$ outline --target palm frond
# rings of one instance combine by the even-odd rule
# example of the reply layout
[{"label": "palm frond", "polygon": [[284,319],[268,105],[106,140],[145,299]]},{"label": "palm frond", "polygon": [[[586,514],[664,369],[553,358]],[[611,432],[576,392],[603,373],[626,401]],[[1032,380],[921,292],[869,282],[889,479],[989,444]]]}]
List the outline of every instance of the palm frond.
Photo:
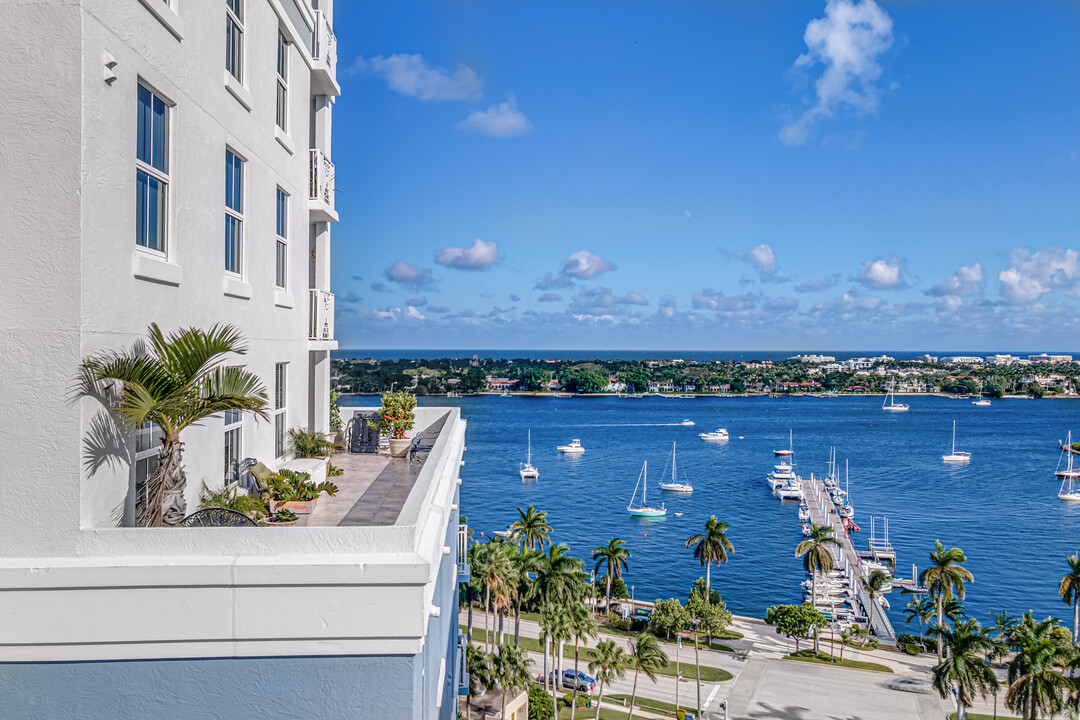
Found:
[{"label": "palm frond", "polygon": [[215,324],[205,332],[196,328],[181,329],[165,336],[156,324],[152,324],[148,330],[151,348],[154,353],[180,383],[187,384],[193,383],[225,359],[228,354],[245,354],[247,349],[243,342],[239,329],[230,324]]}]

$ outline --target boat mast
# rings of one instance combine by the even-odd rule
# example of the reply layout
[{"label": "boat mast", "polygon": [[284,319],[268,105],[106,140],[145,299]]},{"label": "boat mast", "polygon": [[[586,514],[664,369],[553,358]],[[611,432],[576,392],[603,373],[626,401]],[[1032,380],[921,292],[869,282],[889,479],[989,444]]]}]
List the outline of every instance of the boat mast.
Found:
[{"label": "boat mast", "polygon": [[643,467],[643,499],[641,507],[643,508],[647,507],[647,461],[645,461]]},{"label": "boat mast", "polygon": [[528,442],[527,461],[526,465],[531,465],[531,428],[528,432]]},{"label": "boat mast", "polygon": [[955,449],[955,428],[956,422],[955,419],[953,423],[952,442],[952,453],[954,456],[956,452]]}]

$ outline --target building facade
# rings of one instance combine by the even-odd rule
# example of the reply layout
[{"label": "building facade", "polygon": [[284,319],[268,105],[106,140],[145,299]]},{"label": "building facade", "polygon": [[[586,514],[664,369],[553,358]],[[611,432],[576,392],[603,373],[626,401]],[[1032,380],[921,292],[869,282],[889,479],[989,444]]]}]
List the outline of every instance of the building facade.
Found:
[{"label": "building facade", "polygon": [[133,348],[153,322],[166,331],[231,322],[243,332],[248,353],[229,359],[259,376],[270,398],[269,423],[238,412],[216,416],[183,432],[187,513],[197,509],[202,490],[240,481],[245,458],[277,468],[292,461],[286,435],[293,427],[322,433],[329,429],[329,352],[336,347],[330,275],[330,228],[336,219],[331,137],[334,99],[338,94],[332,0],[39,0],[0,5],[0,40],[10,56],[0,71],[0,211],[0,284],[7,298],[0,316],[0,391],[0,455],[8,470],[0,484],[11,499],[0,536],[0,717],[212,717],[308,716],[405,718],[452,717],[454,702],[442,702],[455,680],[457,469],[464,446],[464,423],[456,412],[444,417],[435,447],[394,523],[382,527],[268,528],[133,528],[143,482],[156,463],[156,435],[150,426],[130,436],[108,427],[100,403],[68,396],[81,360],[98,352]]}]

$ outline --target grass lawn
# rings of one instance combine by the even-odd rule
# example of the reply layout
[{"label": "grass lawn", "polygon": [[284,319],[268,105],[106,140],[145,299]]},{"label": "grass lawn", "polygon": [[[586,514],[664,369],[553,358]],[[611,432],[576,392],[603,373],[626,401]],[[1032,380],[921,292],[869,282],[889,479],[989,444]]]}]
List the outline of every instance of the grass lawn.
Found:
[{"label": "grass lawn", "polygon": [[845,659],[842,661],[824,653],[815,654],[812,650],[805,650],[785,656],[784,660],[794,660],[798,661],[833,665],[851,668],[868,670],[880,672],[892,673],[894,671],[887,666],[875,663]]},{"label": "grass lawn", "polygon": [[[721,668],[701,666],[701,680],[705,682],[723,682],[732,679],[733,675]],[[536,638],[520,637],[520,646],[531,652],[543,653],[543,644]],[[582,647],[579,652],[579,668],[586,672],[588,663],[594,659],[594,655],[591,649]],[[694,663],[681,662],[680,671],[684,678],[692,680],[696,679]],[[564,649],[564,665],[568,668],[573,667],[573,644],[567,644]],[[675,675],[675,663],[673,657],[667,667],[658,669],[659,674],[671,676]],[[472,639],[479,643],[484,642],[487,637],[483,628],[474,628]],[[461,631],[465,631],[466,627],[460,626]]]},{"label": "grass lawn", "polygon": [[[965,717],[969,720],[994,720],[994,715],[989,715],[972,713],[968,713]],[[1012,716],[1007,716],[999,714],[997,716],[997,720],[1020,720]],[[953,713],[948,716],[950,720],[956,720],[957,714]]]},{"label": "grass lawn", "polygon": [[[608,708],[602,708],[600,714],[601,720],[626,720],[626,711],[613,710]],[[590,708],[580,707],[576,711],[575,719],[588,720],[595,718],[596,711],[595,707]],[[558,720],[569,720],[571,714],[571,710],[568,706],[560,710],[558,714]],[[634,715],[633,720],[647,720],[639,715]]]},{"label": "grass lawn", "polygon": [[[635,705],[640,709],[674,716],[677,708],[675,704],[648,698],[644,698],[639,695],[635,701]],[[688,701],[682,703],[680,706],[687,710],[693,710],[692,706],[697,705],[692,686],[684,698]],[[605,700],[610,699],[613,701],[622,701],[628,703],[630,699],[630,695],[613,694],[611,695],[605,695]]]}]

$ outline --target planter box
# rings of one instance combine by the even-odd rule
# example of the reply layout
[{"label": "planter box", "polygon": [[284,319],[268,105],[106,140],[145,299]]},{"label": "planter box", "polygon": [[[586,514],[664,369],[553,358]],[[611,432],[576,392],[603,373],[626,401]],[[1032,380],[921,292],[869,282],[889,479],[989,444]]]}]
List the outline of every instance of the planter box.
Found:
[{"label": "planter box", "polygon": [[273,500],[269,501],[269,508],[271,515],[279,509],[284,508],[289,510],[299,515],[312,513],[315,507],[317,499],[308,501],[291,501],[283,503]]},{"label": "planter box", "polygon": [[292,520],[294,521],[282,522],[274,522],[268,521],[261,523],[265,527],[291,527],[297,524],[298,520]]}]

